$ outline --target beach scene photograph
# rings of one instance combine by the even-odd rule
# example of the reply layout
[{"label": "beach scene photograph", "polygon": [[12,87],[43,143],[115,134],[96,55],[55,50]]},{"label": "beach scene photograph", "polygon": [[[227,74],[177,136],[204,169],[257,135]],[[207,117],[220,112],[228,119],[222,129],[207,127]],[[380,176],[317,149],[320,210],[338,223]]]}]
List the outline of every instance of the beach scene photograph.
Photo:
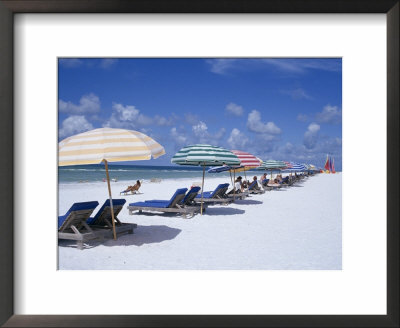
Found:
[{"label": "beach scene photograph", "polygon": [[342,58],[58,58],[58,200],[57,241],[59,270],[342,270]]}]

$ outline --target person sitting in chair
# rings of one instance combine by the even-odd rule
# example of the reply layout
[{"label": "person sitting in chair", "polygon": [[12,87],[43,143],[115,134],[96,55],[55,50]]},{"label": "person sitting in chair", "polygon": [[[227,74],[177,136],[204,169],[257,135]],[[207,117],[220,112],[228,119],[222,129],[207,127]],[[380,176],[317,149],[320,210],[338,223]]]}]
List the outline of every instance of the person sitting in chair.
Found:
[{"label": "person sitting in chair", "polygon": [[262,189],[261,188],[258,179],[257,181],[257,176],[254,176],[253,179],[253,184],[255,180],[256,182],[254,186],[253,189],[258,190]]},{"label": "person sitting in chair", "polygon": [[237,177],[234,184],[234,188],[230,191],[229,190],[228,194],[233,194],[235,190],[235,193],[243,192],[243,190],[242,177],[240,176],[238,177]]},{"label": "person sitting in chair", "polygon": [[139,180],[137,180],[136,184],[132,186],[128,186],[126,190],[124,191],[126,192],[130,192],[134,193],[138,191],[139,191],[139,189],[141,186],[141,184]]}]

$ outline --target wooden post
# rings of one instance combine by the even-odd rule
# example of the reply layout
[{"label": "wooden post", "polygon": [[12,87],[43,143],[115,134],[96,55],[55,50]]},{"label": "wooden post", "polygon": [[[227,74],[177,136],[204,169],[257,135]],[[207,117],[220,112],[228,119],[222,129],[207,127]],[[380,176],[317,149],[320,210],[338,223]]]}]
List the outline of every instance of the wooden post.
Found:
[{"label": "wooden post", "polygon": [[235,170],[233,170],[234,175],[234,179],[233,194],[233,198],[235,202]]},{"label": "wooden post", "polygon": [[202,183],[201,198],[201,216],[203,212],[203,195],[204,185],[205,169],[205,165],[203,165],[203,170]]},{"label": "wooden post", "polygon": [[109,174],[108,169],[108,164],[107,160],[104,159],[106,173],[108,189],[110,202],[111,215],[112,219],[113,235],[115,241],[117,239],[116,236],[115,222],[113,206],[112,197],[111,191]]}]

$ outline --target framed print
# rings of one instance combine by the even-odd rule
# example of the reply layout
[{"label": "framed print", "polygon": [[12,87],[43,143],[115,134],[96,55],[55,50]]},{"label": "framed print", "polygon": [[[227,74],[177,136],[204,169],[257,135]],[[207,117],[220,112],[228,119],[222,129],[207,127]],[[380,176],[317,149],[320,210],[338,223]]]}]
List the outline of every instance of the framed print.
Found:
[{"label": "framed print", "polygon": [[[1,59],[2,145],[5,152],[2,174],[1,264],[1,323],[5,326],[105,326],[186,325],[307,326],[398,326],[398,189],[399,117],[398,87],[399,1],[314,1],[305,3],[293,0],[284,2],[234,1],[228,3],[107,1],[78,2],[62,1],[1,1]],[[239,173],[241,151],[245,151],[267,170],[263,180],[254,168]],[[228,166],[233,175],[231,196],[221,186],[229,173],[213,179],[211,170],[222,171]],[[267,193],[245,198],[252,178]],[[215,194],[232,205],[205,206],[205,198]],[[119,156],[94,158],[102,145]],[[113,163],[117,161],[147,160],[142,166]],[[110,137],[124,134],[123,142],[112,148]],[[116,195],[127,204],[120,214]],[[136,144],[146,140],[138,149],[125,148],[129,142]],[[217,145],[220,158],[210,159]],[[193,219],[180,220],[173,211]],[[201,160],[186,155],[194,150]],[[59,224],[56,230],[52,223],[56,214]],[[88,201],[98,201],[89,212]],[[289,187],[280,186],[288,180],[295,184]],[[156,169],[149,168],[147,162],[155,162]],[[81,238],[84,228],[90,233]],[[92,301],[104,298],[100,305]]]}]

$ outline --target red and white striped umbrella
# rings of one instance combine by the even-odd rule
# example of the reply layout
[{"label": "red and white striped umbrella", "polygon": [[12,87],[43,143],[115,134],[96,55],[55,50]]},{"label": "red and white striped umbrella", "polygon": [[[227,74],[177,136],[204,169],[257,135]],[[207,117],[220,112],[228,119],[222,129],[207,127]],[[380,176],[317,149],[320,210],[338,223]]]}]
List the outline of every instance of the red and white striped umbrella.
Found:
[{"label": "red and white striped umbrella", "polygon": [[261,163],[259,159],[258,159],[253,155],[243,151],[235,150],[231,150],[231,152],[235,154],[239,159],[241,163],[241,165],[246,167],[249,168],[255,168],[261,165]]},{"label": "red and white striped umbrella", "polygon": [[292,168],[292,164],[290,162],[284,161],[285,165],[286,163],[287,168]]},{"label": "red and white striped umbrella", "polygon": [[239,159],[240,161],[240,165],[244,167],[243,168],[238,170],[239,171],[243,171],[258,167],[261,165],[261,161],[258,158],[251,154],[243,151],[235,150],[231,150],[231,152],[235,154]]}]

